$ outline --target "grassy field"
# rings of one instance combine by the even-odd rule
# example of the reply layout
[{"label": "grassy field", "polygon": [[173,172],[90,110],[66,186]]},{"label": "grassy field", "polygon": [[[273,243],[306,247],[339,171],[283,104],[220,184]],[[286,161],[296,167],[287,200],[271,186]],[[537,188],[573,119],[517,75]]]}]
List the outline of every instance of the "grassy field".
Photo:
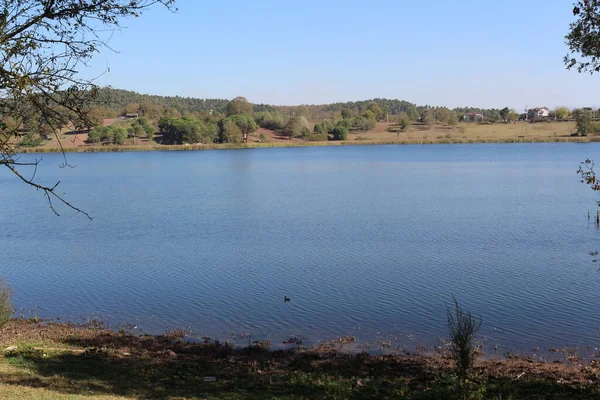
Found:
[{"label": "grassy field", "polygon": [[[247,144],[223,144],[163,145],[147,139],[128,139],[124,145],[91,145],[86,143],[87,133],[71,134],[64,132],[59,135],[60,142],[55,138],[38,147],[21,149],[23,153],[38,152],[57,152],[63,149],[68,152],[102,152],[125,151],[180,150],[193,150],[239,148],[287,147],[304,146],[376,145],[381,144],[425,144],[448,143],[503,143],[526,142],[581,142],[600,141],[600,137],[574,137],[570,136],[575,130],[575,122],[552,122],[532,124],[523,122],[515,124],[505,124],[483,125],[462,123],[455,127],[438,125],[431,127],[415,123],[404,132],[397,132],[396,124],[378,123],[374,130],[366,132],[352,132],[347,140],[343,141],[309,142],[297,138],[291,139],[280,136],[275,132],[262,129],[251,135]],[[261,132],[269,138],[269,142],[259,142]]]},{"label": "grassy field", "polygon": [[[350,354],[343,351],[344,345],[352,338],[345,338],[310,349],[297,349],[270,351],[260,346],[236,350],[225,344],[212,342],[207,337],[202,344],[182,341],[182,334],[176,332],[158,336],[137,336],[125,331],[109,331],[96,324],[85,327],[14,319],[0,329],[0,398],[57,399],[259,399],[457,399],[462,398],[450,360],[442,355],[422,355],[414,354],[388,355]],[[600,369],[597,363],[582,364],[579,360],[546,363],[525,358],[514,357],[503,360],[483,360],[477,364],[469,388],[471,399],[585,399],[600,398]]]}]

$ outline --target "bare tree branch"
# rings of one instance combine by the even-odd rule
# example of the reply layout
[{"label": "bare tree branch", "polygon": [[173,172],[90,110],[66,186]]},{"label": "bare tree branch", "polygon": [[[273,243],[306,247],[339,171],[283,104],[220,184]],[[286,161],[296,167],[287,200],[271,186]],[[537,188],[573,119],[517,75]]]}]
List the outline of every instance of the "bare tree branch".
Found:
[{"label": "bare tree branch", "polygon": [[[29,163],[20,163],[16,157],[21,139],[25,132],[47,135],[51,132],[59,143],[64,161],[61,167],[70,166],[59,136],[60,130],[69,124],[90,128],[96,123],[90,112],[95,104],[98,91],[93,80],[83,80],[77,76],[78,68],[88,62],[96,53],[105,48],[111,49],[108,42],[124,18],[138,16],[150,6],[161,4],[175,12],[174,0],[0,0],[0,164],[6,167],[23,182],[44,192],[52,211],[58,215],[53,203],[53,199],[91,219],[87,213],[74,206],[54,191],[60,182],[51,187],[38,184],[35,180],[40,160]],[[18,167],[33,167],[32,178],[26,179]]]}]

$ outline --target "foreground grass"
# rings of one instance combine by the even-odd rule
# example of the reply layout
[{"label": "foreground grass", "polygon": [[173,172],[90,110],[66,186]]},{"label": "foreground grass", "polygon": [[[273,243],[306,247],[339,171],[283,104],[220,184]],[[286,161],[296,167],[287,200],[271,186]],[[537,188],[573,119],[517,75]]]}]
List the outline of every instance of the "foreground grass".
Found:
[{"label": "foreground grass", "polygon": [[[457,378],[453,373],[448,359],[438,356],[376,356],[365,354],[345,354],[336,351],[331,344],[309,350],[268,351],[262,348],[236,349],[217,343],[189,343],[181,340],[182,335],[174,333],[160,336],[136,336],[125,331],[116,332],[94,327],[78,327],[65,324],[48,324],[30,321],[11,321],[0,330],[0,342],[4,354],[0,358],[0,398],[57,399],[145,399],[149,398],[188,399],[448,399],[461,398]],[[513,359],[504,361],[487,361],[479,363],[471,389],[472,398],[493,399],[581,399],[600,398],[600,369],[593,363],[586,365],[549,364],[523,359]],[[17,346],[11,350],[3,350],[9,346]]]}]

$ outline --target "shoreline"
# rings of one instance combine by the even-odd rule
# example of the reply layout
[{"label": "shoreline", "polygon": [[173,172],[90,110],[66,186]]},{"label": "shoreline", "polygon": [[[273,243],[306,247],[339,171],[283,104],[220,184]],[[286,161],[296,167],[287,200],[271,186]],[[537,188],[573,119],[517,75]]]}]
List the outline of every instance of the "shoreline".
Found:
[{"label": "shoreline", "polygon": [[[434,355],[408,353],[393,355],[377,355],[343,352],[343,339],[336,344],[322,344],[309,349],[268,350],[265,343],[255,343],[250,347],[238,348],[206,338],[201,342],[185,342],[183,332],[171,331],[161,335],[137,335],[125,330],[108,330],[97,324],[80,325],[13,319],[0,328],[0,392],[11,398],[18,396],[35,399],[75,399],[93,396],[104,399],[181,398],[237,399],[254,398],[330,398],[335,399],[358,398],[448,398],[463,398],[448,354]],[[541,394],[554,398],[585,399],[600,397],[600,362],[595,359],[586,364],[579,360],[566,358],[562,361],[546,362],[522,356],[510,356],[505,359],[480,357],[476,363],[469,386],[477,398],[528,398]]]},{"label": "shoreline", "polygon": [[44,147],[20,148],[18,153],[22,154],[35,153],[56,153],[63,152],[67,153],[104,152],[134,152],[157,151],[191,151],[233,149],[276,148],[299,147],[359,146],[394,145],[421,145],[444,144],[492,144],[515,143],[583,143],[600,142],[600,137],[564,137],[540,138],[533,137],[520,139],[449,139],[419,140],[415,139],[383,140],[370,140],[305,142],[295,141],[289,143],[281,142],[258,142],[235,144],[201,144],[179,145],[162,145],[158,144],[146,145],[114,145],[94,146],[58,147]]}]

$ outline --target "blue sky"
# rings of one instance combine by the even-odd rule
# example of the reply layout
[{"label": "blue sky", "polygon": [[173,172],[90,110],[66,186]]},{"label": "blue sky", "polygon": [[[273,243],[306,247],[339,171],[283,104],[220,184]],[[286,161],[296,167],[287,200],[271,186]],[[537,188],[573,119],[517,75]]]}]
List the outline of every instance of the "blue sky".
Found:
[{"label": "blue sky", "polygon": [[565,70],[561,58],[568,53],[563,38],[572,19],[572,1],[554,0],[538,3],[527,3],[520,0],[493,2],[468,0],[457,2],[434,0],[423,2],[397,0],[345,1],[333,0],[290,2],[269,0],[214,2],[194,0],[177,0],[178,13],[171,13],[159,6],[149,10],[141,18],[125,20],[123,29],[113,35],[110,44],[118,53],[104,50],[80,73],[87,77],[99,75],[109,65],[110,71],[97,80],[99,84],[151,94],[187,96],[205,98],[231,98],[241,95],[256,103],[293,105],[369,99],[379,97],[403,99],[422,105],[501,107],[508,106],[521,110],[526,106],[600,106],[600,74],[592,76]]}]

